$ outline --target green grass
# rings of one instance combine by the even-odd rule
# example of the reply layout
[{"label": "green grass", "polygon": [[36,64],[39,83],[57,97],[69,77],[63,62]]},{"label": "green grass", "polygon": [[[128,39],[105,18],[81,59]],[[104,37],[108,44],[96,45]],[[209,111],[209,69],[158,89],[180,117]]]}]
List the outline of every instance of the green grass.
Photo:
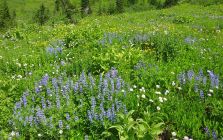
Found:
[{"label": "green grass", "polygon": [[[126,13],[117,15],[103,16],[93,15],[80,20],[76,25],[57,24],[53,26],[46,25],[41,27],[31,24],[19,24],[17,28],[9,30],[1,35],[0,44],[0,138],[7,139],[12,131],[20,132],[18,139],[38,139],[40,133],[44,139],[82,139],[87,136],[91,139],[119,139],[123,138],[136,139],[141,137],[152,139],[163,137],[172,140],[171,132],[177,132],[177,138],[181,139],[185,136],[189,136],[195,139],[212,139],[203,131],[206,126],[211,132],[215,131],[220,140],[223,136],[222,103],[223,95],[223,38],[223,20],[222,16],[223,5],[214,5],[206,7],[197,5],[183,4],[167,9],[146,11],[137,13]],[[66,98],[61,95],[61,108],[53,107],[44,111],[49,122],[49,116],[53,117],[54,128],[50,129],[48,125],[44,124],[33,126],[24,125],[13,113],[13,108],[27,90],[29,90],[28,107],[21,108],[21,116],[31,115],[30,110],[32,106],[43,108],[41,102],[42,97],[51,101],[56,106],[55,100],[48,96],[44,86],[42,93],[36,94],[35,89],[38,83],[46,73],[52,78],[57,77],[62,77],[63,81],[61,89],[66,85],[67,81],[71,80],[75,83],[81,76],[82,71],[93,74],[96,84],[100,83],[100,73],[104,75],[114,66],[126,84],[112,97],[119,100],[125,105],[130,113],[127,116],[122,108],[118,114],[114,123],[105,118],[103,126],[99,121],[90,122],[86,115],[91,106],[91,99],[98,96],[98,85],[93,90],[89,87],[84,88],[85,94],[73,93],[73,88],[67,92],[72,102],[70,106],[66,106]],[[207,77],[206,86],[201,79],[199,83],[195,76],[191,81],[187,79],[185,85],[180,82],[179,77],[183,73],[192,70],[197,77],[203,71],[202,78]],[[219,82],[218,88],[212,87],[208,70],[212,71],[218,76]],[[57,43],[54,47],[61,47],[63,51],[56,56],[48,53],[46,49]],[[66,112],[74,119],[75,115],[79,117],[79,121],[71,122],[66,120]],[[112,106],[112,101],[105,101],[105,110]],[[30,3],[24,5],[34,9],[38,4]],[[58,120],[63,120],[64,124],[63,128],[59,128]],[[97,99],[96,113],[99,109],[101,100]],[[21,9],[28,9],[18,6],[19,15],[23,13]],[[204,98],[200,98],[200,90],[204,91]],[[199,87],[199,93],[194,90],[194,85]],[[47,87],[52,89],[53,83],[49,82]],[[83,107],[79,106],[81,98],[84,102]],[[67,130],[65,125],[69,124],[71,129]],[[15,1],[9,5],[20,4]],[[37,98],[33,103],[31,96]],[[124,98],[122,89],[126,91]],[[13,121],[15,125],[11,124],[9,120]],[[59,45],[58,40],[64,43]],[[143,86],[146,92],[141,91]],[[63,129],[63,134],[58,133]],[[168,90],[169,94],[163,94]],[[160,84],[160,88],[155,87]],[[29,17],[31,12],[26,15]],[[158,105],[161,109],[157,110]],[[162,94],[155,94],[161,92]]]}]

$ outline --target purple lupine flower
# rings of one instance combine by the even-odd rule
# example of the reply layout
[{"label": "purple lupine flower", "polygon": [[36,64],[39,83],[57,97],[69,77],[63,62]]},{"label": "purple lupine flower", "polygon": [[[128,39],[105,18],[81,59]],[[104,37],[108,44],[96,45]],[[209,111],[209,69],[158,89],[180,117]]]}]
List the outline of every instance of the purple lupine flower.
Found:
[{"label": "purple lupine flower", "polygon": [[199,71],[199,76],[202,77],[204,76],[203,71],[201,68]]},{"label": "purple lupine flower", "polygon": [[106,80],[107,79],[110,79],[110,73],[108,71],[105,75]]},{"label": "purple lupine flower", "polygon": [[41,121],[45,122],[46,120],[46,118],[44,112],[39,108],[38,107],[36,115],[39,119]]},{"label": "purple lupine flower", "polygon": [[55,90],[59,90],[58,89],[57,79],[55,78],[53,78],[52,81],[53,86]]},{"label": "purple lupine flower", "polygon": [[88,117],[88,118],[92,124],[93,121],[93,117],[92,114],[90,110],[87,111]]},{"label": "purple lupine flower", "polygon": [[84,71],[83,71],[80,77],[80,83],[85,87],[87,87],[87,82]]},{"label": "purple lupine flower", "polygon": [[75,120],[76,122],[79,121],[79,117],[77,116],[75,116]]},{"label": "purple lupine flower", "polygon": [[187,73],[187,76],[190,81],[193,79],[194,75],[194,71],[193,70],[189,70]]},{"label": "purple lupine flower", "polygon": [[205,133],[209,136],[207,137],[210,137],[210,133],[208,127],[205,127],[204,129]]},{"label": "purple lupine flower", "polygon": [[62,53],[62,48],[60,47],[58,47],[56,48],[57,52]]},{"label": "purple lupine flower", "polygon": [[69,130],[70,130],[70,125],[66,125],[66,129]]},{"label": "purple lupine flower", "polygon": [[218,138],[216,133],[213,129],[212,134],[212,136],[214,140],[218,140]]},{"label": "purple lupine flower", "polygon": [[203,84],[206,85],[207,81],[207,77],[203,77]]},{"label": "purple lupine flower", "polygon": [[30,125],[31,127],[33,123],[33,117],[34,116],[30,115],[28,121]]},{"label": "purple lupine flower", "polygon": [[103,85],[102,81],[103,83],[103,77],[101,72],[100,76],[98,88],[98,93],[100,94],[102,91]]},{"label": "purple lupine flower", "polygon": [[102,91],[104,95],[108,90],[108,81],[109,80],[105,79],[103,81],[103,88]]},{"label": "purple lupine flower", "polygon": [[70,120],[70,116],[69,113],[66,113],[66,120],[69,121]]},{"label": "purple lupine flower", "polygon": [[198,90],[198,85],[196,83],[194,86],[194,91],[197,93],[199,89]]},{"label": "purple lupine flower", "polygon": [[219,86],[219,76],[215,76],[214,84],[217,89]]},{"label": "purple lupine flower", "polygon": [[112,113],[110,107],[107,111],[107,117],[111,122],[112,120]]},{"label": "purple lupine flower", "polygon": [[73,88],[75,94],[78,90],[79,88],[79,86],[78,82],[76,82]]},{"label": "purple lupine flower", "polygon": [[204,94],[203,90],[200,90],[200,96],[203,100],[204,98]]},{"label": "purple lupine flower", "polygon": [[182,73],[178,75],[178,80],[179,80],[181,85],[187,84],[186,83],[185,73]]},{"label": "purple lupine flower", "polygon": [[112,121],[115,121],[116,114],[115,109],[115,105],[113,103],[112,106],[111,110],[112,116]]},{"label": "purple lupine flower", "polygon": [[125,104],[124,106],[123,104],[124,114],[127,114],[128,112]]},{"label": "purple lupine flower", "polygon": [[81,85],[79,85],[79,92],[82,93],[83,93],[83,86]]},{"label": "purple lupine flower", "polygon": [[27,105],[27,99],[25,95],[22,96],[22,101],[25,108]]},{"label": "purple lupine flower", "polygon": [[118,91],[121,89],[121,78],[119,76],[117,79],[116,88]]},{"label": "purple lupine flower", "polygon": [[96,101],[95,97],[91,97],[91,106],[93,110],[96,106]]},{"label": "purple lupine flower", "polygon": [[115,89],[114,80],[112,79],[110,79],[111,89],[111,90],[112,95],[115,91]]},{"label": "purple lupine flower", "polygon": [[41,92],[41,90],[40,86],[36,83],[35,84],[35,93],[37,93],[37,94]]},{"label": "purple lupine flower", "polygon": [[49,125],[52,130],[53,127],[53,119],[52,115],[49,119]]},{"label": "purple lupine flower", "polygon": [[115,98],[116,110],[117,111],[119,111],[121,107],[122,103],[121,105],[121,102],[116,99]]},{"label": "purple lupine flower", "polygon": [[91,87],[90,87],[92,90],[95,85],[95,81],[91,74],[89,72],[88,78],[89,76]]},{"label": "purple lupine flower", "polygon": [[42,108],[45,109],[46,107],[45,98],[43,97],[41,98]]},{"label": "purple lupine flower", "polygon": [[48,74],[47,74],[44,76],[43,77],[40,83],[42,85],[47,86],[47,85],[49,78]]},{"label": "purple lupine flower", "polygon": [[60,99],[59,94],[56,94],[56,104],[57,108],[60,108]]},{"label": "purple lupine flower", "polygon": [[16,107],[15,105],[16,110],[19,109],[21,109],[21,101],[17,101],[19,102],[16,102]]},{"label": "purple lupine flower", "polygon": [[59,123],[59,128],[62,129],[63,125],[63,121],[61,120],[60,119],[58,125]]},{"label": "purple lupine flower", "polygon": [[47,90],[47,95],[50,95],[51,93],[51,89],[49,88],[45,89]]},{"label": "purple lupine flower", "polygon": [[45,101],[47,102],[48,108],[52,108],[50,107],[52,106],[50,101],[49,100]]}]

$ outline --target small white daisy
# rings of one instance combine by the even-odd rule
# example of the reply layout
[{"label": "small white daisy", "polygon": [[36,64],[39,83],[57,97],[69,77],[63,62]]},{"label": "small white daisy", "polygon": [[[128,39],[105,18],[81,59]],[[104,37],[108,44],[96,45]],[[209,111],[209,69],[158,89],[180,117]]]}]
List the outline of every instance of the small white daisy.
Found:
[{"label": "small white daisy", "polygon": [[41,137],[42,135],[43,134],[38,134],[38,137]]},{"label": "small white daisy", "polygon": [[184,136],[183,140],[189,140],[189,137],[188,136]]},{"label": "small white daisy", "polygon": [[158,105],[157,108],[158,111],[161,110],[161,109]]},{"label": "small white daisy", "polygon": [[10,135],[13,137],[14,135],[15,137],[15,133],[16,134],[13,130]]},{"label": "small white daisy", "polygon": [[60,129],[59,134],[63,134],[63,130],[61,130]]},{"label": "small white daisy", "polygon": [[153,103],[154,101],[151,99],[148,100]]},{"label": "small white daisy", "polygon": [[213,90],[211,89],[208,91],[211,93],[213,93]]},{"label": "small white daisy", "polygon": [[155,85],[157,86],[155,87],[159,89],[160,87],[160,85]]},{"label": "small white daisy", "polygon": [[156,91],[155,94],[159,94],[158,95],[162,93],[158,91]]},{"label": "small white daisy", "polygon": [[133,88],[130,88],[129,91],[132,92],[133,92]]},{"label": "small white daisy", "polygon": [[143,98],[147,98],[146,97],[143,93],[141,97]]},{"label": "small white daisy", "polygon": [[175,132],[173,132],[171,133],[174,138],[177,134],[176,132]]}]

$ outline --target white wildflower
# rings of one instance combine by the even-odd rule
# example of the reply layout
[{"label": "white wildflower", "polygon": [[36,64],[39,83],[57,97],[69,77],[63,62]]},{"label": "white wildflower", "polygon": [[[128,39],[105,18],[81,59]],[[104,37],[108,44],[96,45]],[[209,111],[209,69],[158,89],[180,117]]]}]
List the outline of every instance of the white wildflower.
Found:
[{"label": "white wildflower", "polygon": [[163,102],[163,98],[161,97],[159,97],[159,101],[162,103]]},{"label": "white wildflower", "polygon": [[180,90],[182,90],[182,88],[180,87],[177,88]]},{"label": "white wildflower", "polygon": [[167,95],[169,92],[169,90],[166,90],[164,94]]},{"label": "white wildflower", "polygon": [[176,84],[173,80],[172,82],[172,86],[175,86]]},{"label": "white wildflower", "polygon": [[184,136],[183,140],[189,140],[189,137],[188,136]]},{"label": "white wildflower", "polygon": [[158,111],[161,109],[158,105],[157,108]]},{"label": "white wildflower", "polygon": [[132,92],[133,92],[133,88],[130,88],[129,91]]},{"label": "white wildflower", "polygon": [[60,129],[59,134],[63,134],[63,130],[61,130]]},{"label": "white wildflower", "polygon": [[153,103],[154,101],[151,99],[148,100]]},{"label": "white wildflower", "polygon": [[213,95],[210,94],[206,94],[211,97]]},{"label": "white wildflower", "polygon": [[176,73],[172,72],[170,73],[174,75]]},{"label": "white wildflower", "polygon": [[26,63],[22,65],[25,67],[28,65]]},{"label": "white wildflower", "polygon": [[42,135],[43,134],[38,134],[38,137],[41,137]]},{"label": "white wildflower", "polygon": [[137,88],[137,86],[135,85],[133,85],[133,88]]},{"label": "white wildflower", "polygon": [[159,89],[160,87],[160,85],[155,85],[157,86],[155,87]]},{"label": "white wildflower", "polygon": [[22,75],[18,75],[17,78],[22,79]]},{"label": "white wildflower", "polygon": [[162,93],[158,91],[156,91],[155,94],[159,94],[158,95]]},{"label": "white wildflower", "polygon": [[15,137],[15,133],[16,134],[13,130],[10,135],[13,137],[14,135]]},{"label": "white wildflower", "polygon": [[167,99],[165,98],[162,99],[165,101],[167,101]]},{"label": "white wildflower", "polygon": [[211,89],[208,91],[211,93],[213,93],[213,90]]},{"label": "white wildflower", "polygon": [[147,98],[146,97],[143,93],[141,97],[143,98]]},{"label": "white wildflower", "polygon": [[124,93],[126,91],[123,89],[120,91]]},{"label": "white wildflower", "polygon": [[171,133],[174,138],[177,134],[176,132],[175,132],[173,132]]}]

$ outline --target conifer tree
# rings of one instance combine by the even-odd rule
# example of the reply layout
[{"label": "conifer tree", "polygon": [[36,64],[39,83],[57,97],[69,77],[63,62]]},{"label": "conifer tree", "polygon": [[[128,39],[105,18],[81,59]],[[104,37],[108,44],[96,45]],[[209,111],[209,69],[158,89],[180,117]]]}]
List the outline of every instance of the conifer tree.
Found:
[{"label": "conifer tree", "polygon": [[116,0],[116,9],[118,13],[120,13],[124,12],[124,4],[123,0]]},{"label": "conifer tree", "polygon": [[0,28],[4,28],[10,25],[11,25],[12,20],[9,9],[8,5],[6,1],[7,0],[3,0],[0,4]]},{"label": "conifer tree", "polygon": [[92,13],[90,5],[89,0],[81,0],[81,12],[82,16],[84,16]]},{"label": "conifer tree", "polygon": [[169,7],[177,4],[179,0],[166,0],[164,3],[164,7]]},{"label": "conifer tree", "polygon": [[34,21],[38,23],[38,24],[42,26],[43,25],[49,20],[49,12],[48,8],[46,8],[44,4],[41,4],[34,17]]}]

